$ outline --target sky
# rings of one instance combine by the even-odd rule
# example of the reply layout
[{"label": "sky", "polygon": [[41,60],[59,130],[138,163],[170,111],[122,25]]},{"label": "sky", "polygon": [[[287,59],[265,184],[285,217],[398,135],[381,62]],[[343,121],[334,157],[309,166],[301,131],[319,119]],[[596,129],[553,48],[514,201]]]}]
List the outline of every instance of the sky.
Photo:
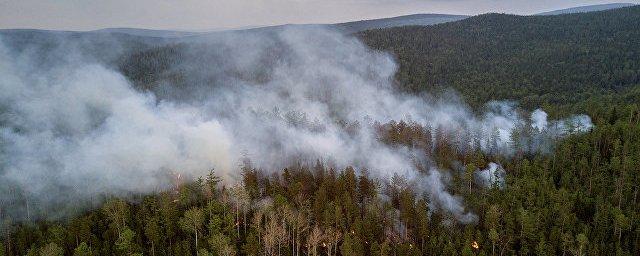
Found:
[{"label": "sky", "polygon": [[104,28],[123,27],[182,30],[195,30],[200,31],[297,23],[331,23],[387,17],[418,13],[477,14],[492,12],[520,14],[532,14],[547,11],[584,5],[624,2],[640,4],[640,0],[615,0],[611,1],[593,0],[0,0],[0,28],[28,28],[66,30],[91,30]]}]

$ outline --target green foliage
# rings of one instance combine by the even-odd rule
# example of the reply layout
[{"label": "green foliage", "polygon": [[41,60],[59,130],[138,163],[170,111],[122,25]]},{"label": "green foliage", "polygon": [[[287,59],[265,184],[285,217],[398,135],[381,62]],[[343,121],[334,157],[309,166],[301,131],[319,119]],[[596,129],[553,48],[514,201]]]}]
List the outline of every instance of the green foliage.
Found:
[{"label": "green foliage", "polygon": [[[427,129],[426,125],[401,121],[373,126],[381,142],[393,147],[405,147],[422,150],[441,167],[454,170],[447,191],[463,198],[467,209],[479,216],[477,223],[460,223],[422,193],[424,186],[399,175],[387,180],[368,175],[369,171],[350,167],[338,169],[320,160],[308,165],[299,163],[282,170],[257,171],[247,159],[241,164],[242,184],[223,184],[214,174],[157,194],[132,195],[127,199],[109,199],[98,209],[64,221],[41,221],[7,226],[1,237],[0,256],[29,255],[201,255],[528,255],[640,255],[640,131],[639,44],[640,7],[605,12],[547,17],[523,17],[494,14],[478,16],[464,21],[430,27],[405,27],[364,32],[358,35],[370,46],[392,52],[401,64],[397,79],[401,86],[413,91],[436,90],[441,87],[454,87],[475,106],[492,99],[516,98],[528,107],[541,106],[558,114],[578,111],[588,113],[596,123],[593,131],[559,140],[549,154],[517,154],[511,157],[501,157],[471,147],[463,149],[448,145],[449,131]],[[153,84],[155,71],[164,76],[173,59],[180,56],[180,46],[168,46],[139,53],[123,65],[133,82]],[[489,162],[499,162],[506,170],[505,187],[484,187],[473,179],[476,170],[486,168]],[[514,145],[525,146],[523,141],[513,141]]]},{"label": "green foliage", "polygon": [[631,90],[636,90],[640,84],[640,49],[637,45],[640,41],[640,6],[609,11],[574,15],[544,16],[520,16],[500,14],[489,14],[472,17],[462,21],[429,26],[409,26],[365,31],[357,34],[365,43],[374,49],[391,52],[399,64],[399,70],[396,77],[402,87],[414,92],[428,91],[437,92],[452,88],[461,93],[467,102],[473,106],[480,106],[490,100],[516,99],[526,108],[535,108],[549,104],[561,105],[572,104],[601,95],[620,95]]},{"label": "green foliage", "polygon": [[74,249],[73,256],[92,256],[93,254],[90,247],[84,242],[82,242],[79,246]]},{"label": "green foliage", "polygon": [[224,235],[220,233],[217,233],[212,235],[209,239],[209,243],[211,247],[212,250],[218,254],[216,255],[221,255],[232,256],[236,254],[236,251],[229,238]]},{"label": "green foliage", "polygon": [[125,228],[119,235],[115,244],[116,249],[125,255],[127,255],[131,254],[134,249],[134,244],[135,232],[130,229],[125,227]]},{"label": "green foliage", "polygon": [[42,247],[39,251],[39,255],[42,256],[62,256],[64,255],[64,251],[61,247],[54,243],[49,243]]},{"label": "green foliage", "polygon": [[[212,188],[205,186],[190,186],[201,190],[188,192],[198,195],[186,205],[179,199],[186,197],[172,191],[146,196],[136,204],[114,199],[106,202],[102,208],[64,223],[40,223],[36,226],[19,226],[7,243],[12,250],[6,255],[40,255],[44,249],[47,253],[72,252],[76,255],[131,255],[138,253],[149,255],[194,255],[197,249],[199,255],[243,255],[276,254],[318,255],[327,253],[343,255],[447,255],[455,254],[488,255],[534,254],[541,255],[571,254],[576,255],[598,255],[607,254],[636,255],[639,251],[637,242],[640,219],[638,193],[640,189],[640,125],[637,108],[621,103],[600,111],[594,120],[599,120],[594,131],[560,140],[553,153],[499,159],[508,173],[504,188],[486,188],[469,178],[472,171],[486,167],[486,162],[499,160],[478,151],[458,151],[454,148],[447,148],[435,138],[433,155],[442,155],[441,150],[447,152],[442,159],[469,162],[452,176],[451,193],[463,196],[467,208],[480,216],[478,223],[460,224],[452,216],[431,206],[428,197],[418,193],[407,179],[396,175],[389,181],[375,179],[351,167],[336,171],[319,161],[312,167],[301,165],[291,166],[278,175],[268,175],[255,170],[245,170],[253,185],[263,194],[245,198],[249,190],[244,185],[216,188],[215,193],[201,193]],[[383,131],[380,139],[384,141],[393,136],[403,145],[420,147],[412,133],[397,136]],[[251,202],[246,219],[242,217],[243,199]],[[393,131],[400,124],[384,124]],[[86,230],[81,236],[70,230]],[[194,247],[196,238],[205,241]],[[479,249],[471,248],[472,242],[477,242]]]},{"label": "green foliage", "polygon": [[180,218],[179,222],[178,222],[180,227],[187,232],[194,233],[198,232],[202,227],[204,220],[204,215],[202,211],[198,208],[191,208],[184,213],[184,217]]},{"label": "green foliage", "polygon": [[129,215],[129,207],[127,203],[121,199],[113,199],[108,201],[103,205],[102,209],[104,213],[110,221],[112,227],[117,230],[118,235],[126,226]]}]

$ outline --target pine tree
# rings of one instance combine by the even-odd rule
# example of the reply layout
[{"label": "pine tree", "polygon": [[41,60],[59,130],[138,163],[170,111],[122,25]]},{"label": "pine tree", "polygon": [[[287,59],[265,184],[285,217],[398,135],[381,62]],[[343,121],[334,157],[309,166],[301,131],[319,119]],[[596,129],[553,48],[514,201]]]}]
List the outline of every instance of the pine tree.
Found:
[{"label": "pine tree", "polygon": [[198,247],[198,234],[203,226],[204,220],[204,215],[201,209],[195,207],[186,211],[183,216],[178,222],[181,228],[186,232],[194,234],[195,240],[195,249],[197,253]]}]

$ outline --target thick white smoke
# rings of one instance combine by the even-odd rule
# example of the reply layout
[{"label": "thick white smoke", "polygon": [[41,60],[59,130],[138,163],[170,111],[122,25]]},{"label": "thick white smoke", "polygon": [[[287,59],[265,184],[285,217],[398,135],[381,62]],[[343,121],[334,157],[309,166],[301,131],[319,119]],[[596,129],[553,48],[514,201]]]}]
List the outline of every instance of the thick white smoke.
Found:
[{"label": "thick white smoke", "polygon": [[495,186],[499,188],[504,188],[505,184],[505,179],[506,173],[504,169],[501,165],[491,162],[486,169],[480,170],[476,172],[476,178],[479,184],[487,188]]},{"label": "thick white smoke", "polygon": [[450,194],[447,190],[446,184],[448,183],[448,177],[443,175],[439,170],[433,169],[424,177],[424,185],[427,193],[428,193],[431,204],[450,213],[459,221],[463,223],[471,223],[477,221],[478,216],[466,210],[463,204],[463,201],[461,197]]},{"label": "thick white smoke", "polygon": [[547,116],[548,116],[546,112],[542,111],[541,109],[538,109],[533,112],[532,111],[531,117],[532,127],[538,131],[542,131],[548,127]]},{"label": "thick white smoke", "polygon": [[[474,135],[484,149],[508,154],[514,152],[513,131],[522,126],[536,127],[538,133],[553,131],[554,136],[563,136],[572,130],[583,131],[592,126],[587,116],[574,117],[579,124],[567,125],[565,121],[548,121],[541,110],[533,113],[531,122],[521,117],[514,104],[495,102],[488,104],[486,113],[478,117],[455,97],[437,98],[404,94],[394,89],[393,79],[397,66],[389,54],[372,51],[356,39],[336,32],[315,30],[286,30],[270,35],[244,33],[226,35],[209,43],[226,52],[224,61],[205,60],[212,65],[183,65],[179,67],[197,86],[182,89],[198,91],[197,100],[175,100],[135,90],[123,75],[103,66],[74,59],[61,60],[55,68],[33,69],[36,56],[11,54],[0,47],[0,115],[3,163],[0,172],[0,183],[9,184],[26,193],[36,208],[50,207],[47,202],[70,203],[76,200],[88,200],[100,195],[155,191],[167,185],[172,173],[180,173],[192,177],[205,175],[212,167],[229,182],[238,177],[237,164],[246,151],[255,166],[268,170],[278,170],[293,161],[323,159],[339,167],[349,166],[365,167],[378,177],[386,178],[395,173],[421,181],[423,190],[437,206],[464,222],[474,221],[476,216],[466,211],[460,198],[449,193],[441,171],[430,166],[425,174],[416,170],[415,161],[429,164],[425,154],[406,147],[391,147],[379,142],[371,127],[374,121],[383,123],[393,120],[411,120],[433,129],[442,128]],[[279,50],[278,57],[259,71],[267,74],[259,82],[227,75],[224,71],[242,71],[255,75],[254,65],[272,54],[276,45]],[[214,84],[208,84],[205,74],[219,74]],[[538,151],[544,141],[530,144],[529,150]],[[164,86],[171,81],[158,81]],[[467,137],[463,143],[473,143]]]}]

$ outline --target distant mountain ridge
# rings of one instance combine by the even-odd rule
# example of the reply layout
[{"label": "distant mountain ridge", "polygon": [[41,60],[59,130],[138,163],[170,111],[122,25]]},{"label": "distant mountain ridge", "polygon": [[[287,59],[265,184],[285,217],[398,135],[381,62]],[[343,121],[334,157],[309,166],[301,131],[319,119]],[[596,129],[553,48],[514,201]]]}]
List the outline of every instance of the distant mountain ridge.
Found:
[{"label": "distant mountain ridge", "polygon": [[268,31],[281,29],[289,27],[320,27],[324,26],[329,27],[336,28],[347,33],[354,33],[366,30],[413,25],[424,26],[456,21],[471,17],[464,15],[434,14],[414,14],[408,15],[386,18],[329,24],[288,24],[269,26],[246,28],[205,31],[190,31],[168,30],[143,29],[139,28],[110,28],[88,31],[41,30],[39,29],[0,29],[0,34],[13,33],[39,33],[50,32],[56,34],[121,34],[142,37],[151,37],[167,39],[196,36],[208,35],[233,31]]},{"label": "distant mountain ridge", "polygon": [[564,14],[583,13],[608,10],[621,8],[630,7],[636,5],[632,3],[613,3],[609,4],[603,4],[583,6],[557,10],[539,13],[535,15],[559,15]]},{"label": "distant mountain ridge", "polygon": [[[357,33],[363,42],[375,50],[392,53],[400,65],[395,79],[407,90],[414,92],[445,90],[451,88],[465,96],[465,102],[478,107],[490,100],[511,99],[519,102],[523,107],[532,108],[546,104],[554,105],[575,103],[600,95],[637,102],[640,90],[640,50],[637,46],[640,41],[640,5],[603,11],[565,15],[524,16],[504,14],[486,14],[472,17],[461,21],[423,27],[411,26],[366,31]],[[629,96],[620,96],[628,92]]]},{"label": "distant mountain ridge", "polygon": [[[89,31],[42,30],[38,29],[0,29],[0,34],[13,33],[40,33],[48,32],[59,35],[68,34],[117,34],[141,37],[152,37],[160,39],[168,39],[213,34],[232,31],[268,31],[281,29],[289,27],[320,27],[324,26],[336,28],[347,33],[355,33],[367,30],[407,26],[426,26],[462,20],[471,17],[467,15],[439,14],[411,14],[401,16],[330,24],[288,24],[269,26],[265,26],[247,27],[235,29],[218,29],[206,31],[159,30],[153,29],[131,28],[108,28]],[[610,4],[605,4],[582,6],[539,13],[534,15],[555,15],[575,13],[582,13],[607,10],[628,7],[636,5],[632,3],[614,3]]]},{"label": "distant mountain ridge", "polygon": [[412,14],[414,15],[409,15],[387,18],[357,21],[334,24],[333,26],[335,26],[346,32],[354,33],[366,30],[414,25],[423,26],[433,25],[461,20],[470,17],[465,15],[435,14]]},{"label": "distant mountain ridge", "polygon": [[129,28],[107,28],[105,29],[95,30],[89,32],[104,33],[119,33],[132,35],[139,36],[151,37],[168,38],[175,38],[180,37],[197,35],[203,32],[184,31],[174,30],[159,30],[151,29]]}]

